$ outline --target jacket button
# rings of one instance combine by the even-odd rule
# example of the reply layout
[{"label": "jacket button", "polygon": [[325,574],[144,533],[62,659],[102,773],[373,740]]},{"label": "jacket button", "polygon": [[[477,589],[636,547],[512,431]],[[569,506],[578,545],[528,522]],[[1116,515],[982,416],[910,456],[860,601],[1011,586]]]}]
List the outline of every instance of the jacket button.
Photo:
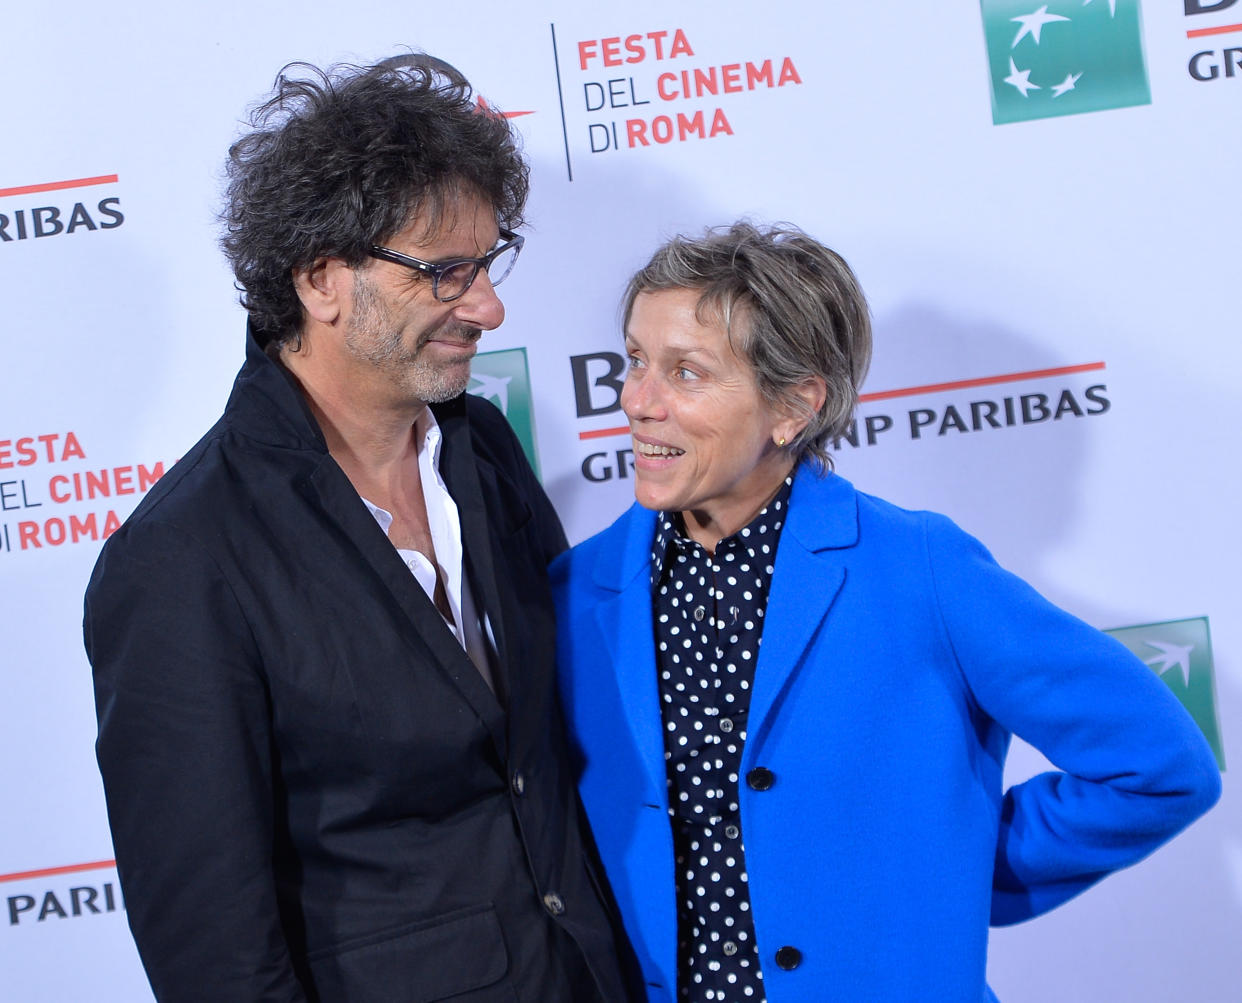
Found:
[{"label": "jacket button", "polygon": [[525,789],[525,781],[524,776],[520,770],[515,771],[511,779],[511,788],[515,796],[520,797],[524,795]]},{"label": "jacket button", "polygon": [[776,962],[779,968],[788,971],[795,969],[801,963],[802,957],[801,953],[797,948],[790,946],[784,946],[777,950],[775,957]]},{"label": "jacket button", "polygon": [[765,791],[770,789],[773,785],[775,781],[775,776],[769,769],[762,767],[756,767],[749,771],[746,776],[747,785],[753,790],[758,791]]},{"label": "jacket button", "polygon": [[555,917],[563,915],[565,911],[565,904],[559,895],[553,891],[543,896],[543,903],[549,914]]}]

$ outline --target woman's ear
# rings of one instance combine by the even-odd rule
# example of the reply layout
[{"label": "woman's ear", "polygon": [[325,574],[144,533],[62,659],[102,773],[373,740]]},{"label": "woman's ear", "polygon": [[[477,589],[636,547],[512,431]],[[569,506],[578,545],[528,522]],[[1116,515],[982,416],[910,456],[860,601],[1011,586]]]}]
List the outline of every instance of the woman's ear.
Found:
[{"label": "woman's ear", "polygon": [[807,379],[791,391],[793,397],[797,398],[803,406],[796,410],[790,409],[776,424],[773,431],[774,439],[778,446],[783,446],[793,441],[805,428],[809,423],[808,415],[817,414],[824,404],[826,397],[826,384],[822,378],[816,376]]}]

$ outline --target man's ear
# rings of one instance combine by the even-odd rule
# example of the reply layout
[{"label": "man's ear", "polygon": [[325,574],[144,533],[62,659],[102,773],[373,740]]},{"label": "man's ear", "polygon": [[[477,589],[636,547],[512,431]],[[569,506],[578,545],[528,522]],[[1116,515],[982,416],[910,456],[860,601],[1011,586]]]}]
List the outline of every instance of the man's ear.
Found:
[{"label": "man's ear", "polygon": [[348,304],[352,303],[353,271],[341,258],[326,257],[317,259],[307,268],[294,270],[292,276],[295,289],[307,317],[321,324],[332,325],[340,319]]},{"label": "man's ear", "polygon": [[806,414],[816,414],[823,407],[826,396],[826,384],[821,377],[815,376],[808,379],[792,390],[792,394],[805,405],[805,410],[788,414],[778,422],[773,434],[781,443],[793,441],[809,423]]}]

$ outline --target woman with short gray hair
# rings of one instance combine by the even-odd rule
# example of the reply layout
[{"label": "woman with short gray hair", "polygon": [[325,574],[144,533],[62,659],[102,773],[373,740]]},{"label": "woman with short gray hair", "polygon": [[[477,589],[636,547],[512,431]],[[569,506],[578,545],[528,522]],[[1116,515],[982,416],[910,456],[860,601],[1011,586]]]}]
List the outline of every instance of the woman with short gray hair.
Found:
[{"label": "woman with short gray hair", "polygon": [[[906,511],[859,491],[833,471],[827,444],[848,428],[871,353],[868,308],[854,275],[840,255],[793,227],[761,228],[745,222],[663,245],[627,286],[623,314],[629,367],[621,399],[633,437],[637,503],[608,529],[562,556],[554,566],[563,703],[579,753],[579,787],[652,1001],[982,1001],[995,999],[985,983],[987,928],[1038,916],[1155,849],[1215,803],[1221,782],[1208,744],[1165,684],[1122,646],[1055,606],[995,563],[984,547],[941,515]],[[1014,733],[1041,749],[1060,769],[1003,790],[1003,763]]]}]

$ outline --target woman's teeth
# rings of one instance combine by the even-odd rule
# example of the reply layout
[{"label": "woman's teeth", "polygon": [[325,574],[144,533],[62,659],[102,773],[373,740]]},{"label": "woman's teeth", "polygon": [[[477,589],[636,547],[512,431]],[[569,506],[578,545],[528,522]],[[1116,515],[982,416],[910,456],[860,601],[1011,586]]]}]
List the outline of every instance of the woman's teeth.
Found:
[{"label": "woman's teeth", "polygon": [[671,456],[676,456],[683,455],[685,451],[680,448],[636,442],[635,445],[636,451],[641,455],[648,457]]}]

